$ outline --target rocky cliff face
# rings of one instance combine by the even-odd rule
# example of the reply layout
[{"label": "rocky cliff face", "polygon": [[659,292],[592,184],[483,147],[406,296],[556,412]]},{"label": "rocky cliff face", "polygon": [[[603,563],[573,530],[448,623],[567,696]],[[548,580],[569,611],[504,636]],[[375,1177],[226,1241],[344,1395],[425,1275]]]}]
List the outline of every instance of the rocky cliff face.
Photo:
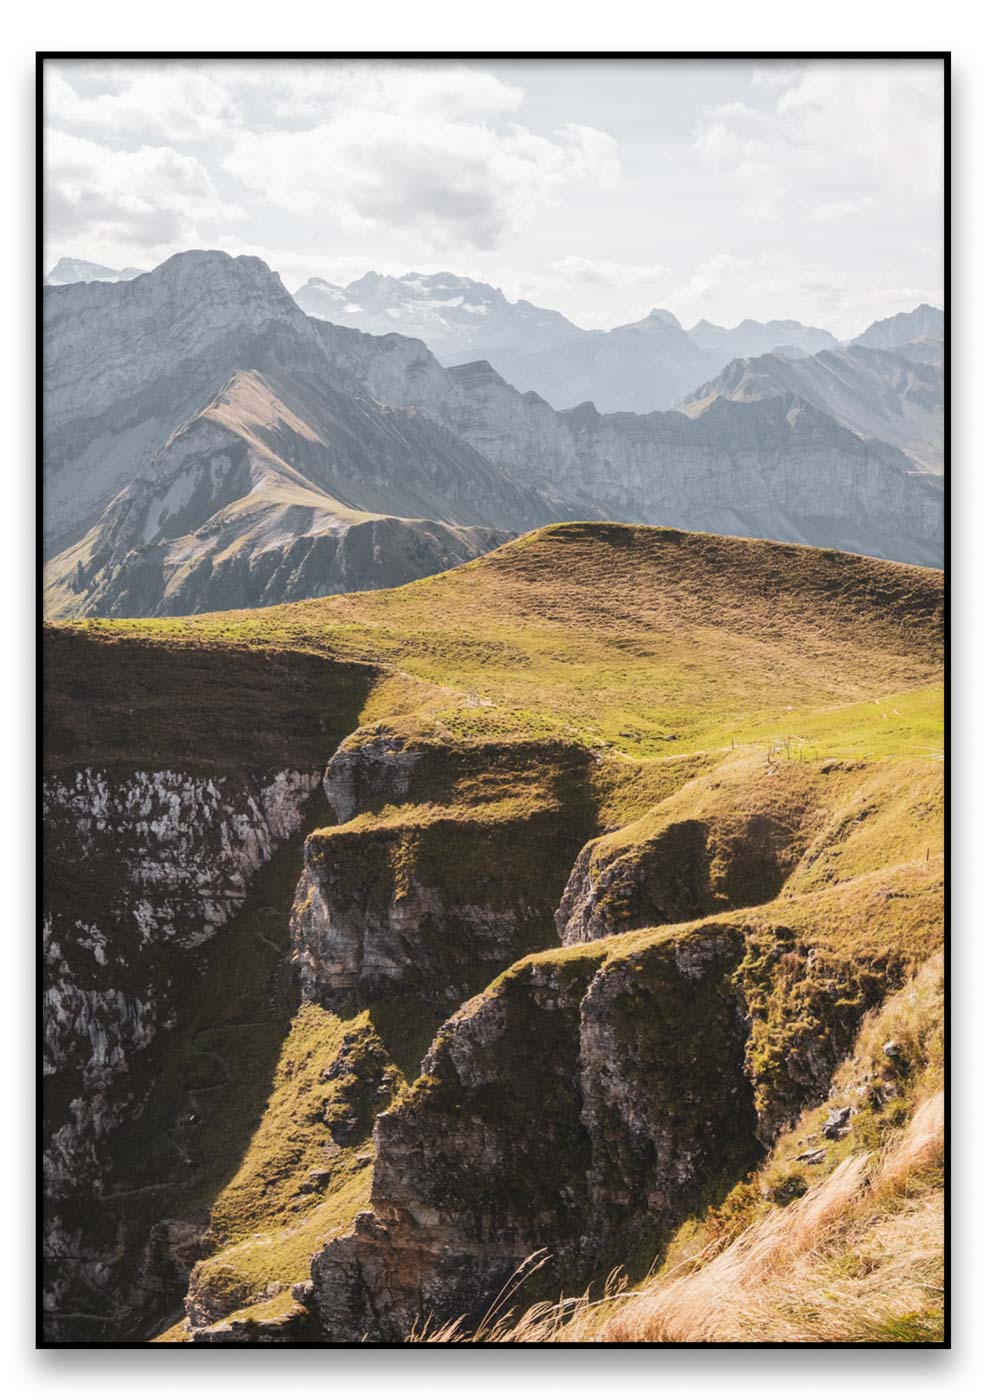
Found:
[{"label": "rocky cliff face", "polygon": [[715,380],[695,389],[680,407],[681,411],[696,417],[717,397],[748,403],[789,395],[798,397],[868,441],[872,437],[901,449],[921,469],[937,473],[943,470],[944,380],[942,363],[927,363],[894,351],[855,343],[848,348],[829,350],[795,360],[774,354],[732,361]]},{"label": "rocky cliff face", "polygon": [[[507,891],[485,858],[489,835],[482,826],[458,820],[438,820],[421,832],[412,827],[314,833],[307,841],[304,873],[297,894],[292,925],[294,955],[304,995],[340,1013],[398,990],[414,993],[448,1011],[523,951],[544,945],[552,912],[550,904],[532,898],[523,890]],[[473,889],[448,889],[446,881],[430,880],[428,872],[450,847],[470,866]],[[531,821],[498,831],[498,859],[509,859],[542,837],[539,822]]]},{"label": "rocky cliff face", "polygon": [[324,791],[339,824],[345,824],[360,812],[375,811],[386,805],[401,804],[407,797],[415,768],[423,756],[422,751],[407,743],[404,736],[386,731],[355,744],[342,744],[328,764],[324,778]]},{"label": "rocky cliff face", "polygon": [[[336,668],[319,659],[288,669],[277,655],[226,654],[213,670],[207,657],[193,648],[150,649],[94,632],[46,631],[44,1005],[45,1304],[48,1335],[64,1340],[127,1336],[149,1324],[204,1247],[202,1210],[183,1216],[154,1203],[168,1200],[168,1186],[190,1175],[189,1119],[198,1117],[198,1091],[217,1079],[222,1060],[189,1045],[191,1097],[180,1093],[159,1134],[133,1130],[160,1070],[159,1049],[194,994],[215,946],[261,897],[259,889],[318,801],[326,753],[349,728],[370,679],[360,668]],[[140,1186],[131,1186],[121,1160],[129,1154],[142,1165]],[[235,1001],[228,988],[211,1010],[214,1021]],[[217,687],[226,697],[218,725]],[[265,975],[242,966],[234,976]],[[252,928],[246,946],[262,946]]]},{"label": "rocky cliff face", "polygon": [[[357,1217],[352,1233],[332,1242],[313,1260],[314,1304],[328,1337],[397,1341],[427,1317],[476,1320],[526,1257],[547,1248],[553,1257],[537,1282],[543,1298],[603,1277],[616,1264],[646,1269],[674,1228],[709,1194],[724,1164],[730,1177],[743,1173],[805,1105],[826,1096],[830,1076],[851,1046],[861,1016],[902,983],[907,962],[881,951],[882,933],[871,947],[850,956],[822,939],[821,908],[796,900],[788,905],[790,919],[745,916],[625,936],[523,961],[455,1015],[438,1034],[410,1097],[377,1120],[371,1210]],[[903,897],[929,899],[908,881]],[[836,986],[844,987],[842,1008],[833,1005]]]},{"label": "rocky cliff face", "polygon": [[607,837],[587,845],[576,861],[555,917],[562,944],[587,943],[638,927],[678,922],[726,908],[764,902],[778,891],[786,868],[779,849],[781,834],[763,814],[753,814],[746,830],[722,844],[706,822],[696,819],[657,823],[645,838],[623,846]]},{"label": "rocky cliff face", "polygon": [[[314,1305],[327,1336],[398,1340],[426,1317],[475,1321],[525,1258],[545,1249],[553,1256],[539,1274],[539,1297],[580,1287],[617,1265],[646,1268],[684,1218],[710,1197],[723,1165],[732,1179],[745,1172],[810,1103],[821,1101],[866,1012],[892,993],[937,943],[940,874],[922,854],[929,803],[917,790],[899,849],[891,848],[884,794],[896,790],[897,775],[855,764],[792,765],[772,781],[748,759],[727,759],[626,828],[589,842],[575,862],[556,920],[565,949],[538,953],[512,966],[440,1028],[410,1094],[377,1120],[371,1209],[313,1259]],[[892,864],[877,874],[848,879],[861,849],[877,841]]]},{"label": "rocky cliff face", "polygon": [[560,414],[535,393],[521,394],[483,361],[443,371],[422,345],[396,336],[374,338],[325,326],[320,329],[334,363],[390,402],[410,404],[437,418],[491,459],[546,491],[586,502],[588,511],[611,518],[813,544],[932,565],[941,563],[943,543],[943,491],[939,481],[917,474],[914,462],[894,445],[862,437],[791,390],[749,403],[714,394],[691,413],[601,414],[590,402]]},{"label": "rocky cliff face", "polygon": [[125,1119],[141,1093],[140,1053],[171,1023],[190,952],[209,939],[244,905],[253,875],[269,860],[276,846],[297,830],[320,773],[291,771],[233,781],[221,774],[208,776],[167,770],[112,773],[89,768],[50,776],[43,789],[49,905],[45,920],[44,1071],[47,1080],[45,1137],[46,1257],[50,1283],[45,1302],[57,1316],[70,1296],[106,1287],[114,1259],[86,1253],[84,1221],[76,1218],[80,1203],[107,1190],[105,1150],[108,1137]]},{"label": "rocky cliff face", "polygon": [[[387,730],[352,736],[333,757],[326,772],[325,791],[341,825],[309,835],[292,917],[293,954],[304,996],[342,1014],[394,992],[411,993],[446,1015],[517,958],[554,940],[552,915],[588,815],[544,796],[509,814],[490,814],[477,795],[469,810],[450,800],[456,784],[498,777],[499,769],[520,767],[518,752],[489,743],[448,752]],[[577,776],[587,757],[575,746],[532,752],[532,761]]]},{"label": "rocky cliff face", "polygon": [[174,256],[152,273],[119,283],[79,283],[44,290],[45,550],[84,530],[120,489],[142,473],[176,428],[208,402],[236,369],[306,368],[318,354],[318,335],[284,291],[279,278],[256,258],[231,258],[221,253],[196,252]]},{"label": "rocky cliff face", "polygon": [[859,775],[836,766],[824,773],[817,764],[793,765],[771,776],[753,766],[751,758],[729,759],[688,783],[637,822],[588,842],[576,860],[554,919],[563,945],[592,942],[637,928],[669,924],[767,903],[777,896],[810,844],[818,837],[826,813]]}]

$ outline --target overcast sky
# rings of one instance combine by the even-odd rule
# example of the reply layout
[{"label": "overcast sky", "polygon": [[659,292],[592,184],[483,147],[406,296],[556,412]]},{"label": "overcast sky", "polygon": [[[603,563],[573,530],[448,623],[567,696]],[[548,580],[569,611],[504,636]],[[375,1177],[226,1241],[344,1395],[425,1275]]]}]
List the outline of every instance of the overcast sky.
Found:
[{"label": "overcast sky", "polygon": [[943,78],[941,62],[865,61],[754,64],[732,61],[478,61],[401,63],[260,61],[47,63],[45,83],[46,241],[48,266],[63,255],[148,268],[180,249],[205,246],[261,256],[293,291],[312,275],[343,283],[366,272],[453,271],[500,285],[507,294],[559,309],[581,325],[609,327],[667,306],[688,326],[702,317],[729,326],[744,318],[792,317],[851,336],[871,321],[926,301],[943,305]]}]

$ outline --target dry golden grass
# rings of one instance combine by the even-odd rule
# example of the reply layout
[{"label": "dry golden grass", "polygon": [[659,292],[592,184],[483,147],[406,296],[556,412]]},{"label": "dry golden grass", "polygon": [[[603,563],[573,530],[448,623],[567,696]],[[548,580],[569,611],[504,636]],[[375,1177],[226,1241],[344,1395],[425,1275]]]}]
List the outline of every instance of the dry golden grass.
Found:
[{"label": "dry golden grass", "polygon": [[943,1338],[943,1097],[939,1092],[925,1101],[884,1152],[849,1156],[823,1181],[790,1206],[773,1209],[727,1245],[720,1239],[683,1265],[631,1292],[622,1278],[613,1274],[599,1301],[585,1296],[536,1304],[516,1320],[506,1310],[516,1289],[544,1262],[538,1255],[527,1260],[473,1333],[465,1331],[460,1322],[419,1328],[409,1340],[434,1343],[565,1343],[940,1342]]}]

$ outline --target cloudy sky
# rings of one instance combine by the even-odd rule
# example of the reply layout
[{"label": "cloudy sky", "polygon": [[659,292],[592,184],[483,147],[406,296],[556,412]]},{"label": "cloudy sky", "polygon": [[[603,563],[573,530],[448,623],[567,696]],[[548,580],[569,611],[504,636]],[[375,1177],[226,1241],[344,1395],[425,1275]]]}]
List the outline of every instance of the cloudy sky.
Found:
[{"label": "cloudy sky", "polygon": [[63,255],[146,269],[182,248],[213,247],[264,257],[293,291],[311,275],[342,283],[366,272],[449,271],[496,283],[508,294],[557,308],[582,325],[608,327],[667,306],[688,326],[703,317],[721,324],[789,316],[850,336],[872,320],[928,301],[942,305],[943,85],[941,62],[746,63],[733,61],[480,61],[398,63],[323,61],[99,62],[45,64],[46,245],[49,265]]}]

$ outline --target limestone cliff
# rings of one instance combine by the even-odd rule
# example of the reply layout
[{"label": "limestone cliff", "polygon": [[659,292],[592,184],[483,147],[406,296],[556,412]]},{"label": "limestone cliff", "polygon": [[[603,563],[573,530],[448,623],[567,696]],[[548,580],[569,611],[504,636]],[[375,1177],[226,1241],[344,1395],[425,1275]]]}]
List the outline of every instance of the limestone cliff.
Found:
[{"label": "limestone cliff", "polygon": [[[154,1197],[155,1187],[129,1188],[122,1160],[143,1155],[131,1133],[159,1070],[159,1046],[178,1023],[221,935],[238,925],[261,897],[259,881],[299,830],[320,790],[327,744],[332,745],[334,712],[347,714],[366,682],[358,668],[332,668],[315,658],[289,678],[276,658],[228,657],[221,670],[231,690],[223,731],[217,732],[211,667],[190,649],[149,650],[85,633],[46,634],[47,726],[43,793],[45,878],[43,1023],[44,1037],[45,1305],[49,1335],[65,1340],[115,1334],[154,1318],[160,1286],[172,1287],[202,1249],[202,1219],[142,1219],[137,1203]],[[196,1090],[206,1079],[200,1068],[160,1140],[143,1142],[151,1179],[167,1187],[189,1173],[188,1120],[198,1118]],[[257,727],[266,705],[269,731]]]},{"label": "limestone cliff", "polygon": [[[576,745],[440,745],[384,729],[354,735],[336,752],[327,769],[325,788],[340,825],[310,834],[292,916],[293,955],[304,996],[340,1012],[394,992],[413,993],[446,1015],[516,958],[554,941],[552,914],[590,814],[547,790],[570,782],[579,791],[588,756]],[[517,802],[509,814],[499,806],[500,794],[514,781]],[[456,799],[465,786],[472,791],[471,807]],[[525,791],[538,773],[538,790]]]},{"label": "limestone cliff", "polygon": [[48,1307],[61,1314],[69,1295],[105,1287],[112,1265],[102,1256],[87,1258],[85,1213],[78,1215],[79,1203],[108,1191],[106,1141],[132,1110],[142,1090],[140,1059],[158,1033],[173,1023],[184,979],[196,964],[188,955],[214,935],[246,901],[253,875],[270,860],[275,847],[300,827],[309,796],[319,784],[320,772],[290,771],[232,781],[223,774],[204,776],[169,770],[110,774],[88,768],[52,776],[45,784],[44,805],[50,901],[45,921],[44,1071],[52,1087],[47,1095],[45,1168]]}]

